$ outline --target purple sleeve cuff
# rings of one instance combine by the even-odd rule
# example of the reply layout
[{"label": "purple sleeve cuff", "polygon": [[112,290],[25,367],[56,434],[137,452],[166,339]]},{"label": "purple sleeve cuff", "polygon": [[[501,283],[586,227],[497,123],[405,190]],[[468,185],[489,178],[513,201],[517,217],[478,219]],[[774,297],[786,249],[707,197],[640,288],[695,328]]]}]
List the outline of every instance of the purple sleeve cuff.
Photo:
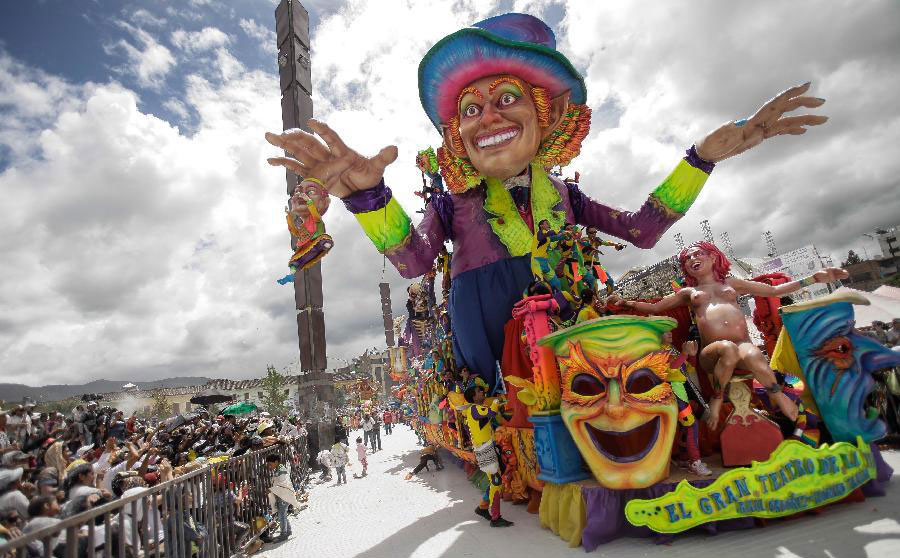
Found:
[{"label": "purple sleeve cuff", "polygon": [[686,152],[685,161],[692,166],[710,175],[715,166],[715,163],[701,159],[697,153],[696,148],[693,144]]},{"label": "purple sleeve cuff", "polygon": [[446,192],[435,192],[431,198],[431,202],[444,228],[445,236],[450,239],[453,239],[453,225],[454,205],[450,194]]},{"label": "purple sleeve cuff", "polygon": [[584,195],[581,191],[577,183],[571,182],[564,182],[568,190],[570,203],[576,221],[580,221],[585,204]]},{"label": "purple sleeve cuff", "polygon": [[372,189],[358,191],[342,199],[346,208],[353,214],[364,213],[378,210],[384,208],[391,199],[392,195],[390,188],[386,187],[383,179]]}]

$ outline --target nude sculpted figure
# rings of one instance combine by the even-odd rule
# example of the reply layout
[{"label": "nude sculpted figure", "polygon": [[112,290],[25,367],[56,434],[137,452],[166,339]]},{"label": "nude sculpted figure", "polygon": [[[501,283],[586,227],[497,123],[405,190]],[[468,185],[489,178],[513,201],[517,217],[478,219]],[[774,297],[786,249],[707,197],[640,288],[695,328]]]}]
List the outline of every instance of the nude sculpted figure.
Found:
[{"label": "nude sculpted figure", "polygon": [[679,259],[686,286],[655,303],[627,301],[617,296],[610,297],[609,303],[622,305],[650,315],[684,305],[690,306],[701,337],[700,366],[707,371],[713,371],[713,386],[715,391],[710,402],[710,411],[704,419],[711,430],[717,429],[724,391],[736,368],[749,371],[757,381],[767,389],[771,399],[786,417],[795,422],[798,415],[798,406],[783,393],[765,356],[753,343],[747,328],[746,319],[737,302],[738,296],[747,295],[769,297],[782,297],[814,283],[827,283],[848,277],[846,270],[836,268],[825,268],[806,278],[774,286],[727,276],[730,264],[724,254],[713,244],[699,241],[680,252]]}]

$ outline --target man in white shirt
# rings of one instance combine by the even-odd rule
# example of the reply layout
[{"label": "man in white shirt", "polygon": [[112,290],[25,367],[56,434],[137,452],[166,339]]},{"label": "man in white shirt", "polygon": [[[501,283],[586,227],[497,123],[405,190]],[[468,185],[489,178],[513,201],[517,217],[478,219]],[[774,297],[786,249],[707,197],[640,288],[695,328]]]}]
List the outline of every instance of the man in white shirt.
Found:
[{"label": "man in white shirt", "polygon": [[364,445],[368,445],[370,440],[370,436],[372,435],[372,431],[375,425],[375,422],[371,415],[366,414],[363,421],[362,425],[364,433]]},{"label": "man in white shirt", "polygon": [[280,436],[285,438],[292,439],[296,438],[300,434],[297,428],[291,421],[292,419],[284,422],[284,423],[280,432]]},{"label": "man in white shirt", "polygon": [[30,427],[31,420],[22,405],[17,405],[7,417],[6,429],[11,442],[18,443],[21,447],[24,443]]}]

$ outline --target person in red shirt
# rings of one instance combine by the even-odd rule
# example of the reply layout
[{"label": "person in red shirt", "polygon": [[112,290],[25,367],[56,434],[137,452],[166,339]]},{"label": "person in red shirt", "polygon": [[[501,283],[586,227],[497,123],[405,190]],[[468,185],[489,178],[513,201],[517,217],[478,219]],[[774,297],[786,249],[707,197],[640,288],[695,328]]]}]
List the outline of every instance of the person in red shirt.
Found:
[{"label": "person in red shirt", "polygon": [[383,422],[386,435],[390,435],[392,432],[393,416],[391,411],[385,410],[383,414]]},{"label": "person in red shirt", "polygon": [[128,434],[134,434],[135,432],[136,414],[136,410],[126,421],[126,430]]}]

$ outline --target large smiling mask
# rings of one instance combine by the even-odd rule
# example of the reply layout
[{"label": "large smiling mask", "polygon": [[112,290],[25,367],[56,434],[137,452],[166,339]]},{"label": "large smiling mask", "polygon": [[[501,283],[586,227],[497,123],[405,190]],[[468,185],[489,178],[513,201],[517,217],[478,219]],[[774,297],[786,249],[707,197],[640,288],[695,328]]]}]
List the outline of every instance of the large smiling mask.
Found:
[{"label": "large smiling mask", "polygon": [[858,435],[868,442],[876,441],[886,434],[886,424],[876,417],[868,418],[865,407],[866,399],[875,386],[871,372],[900,365],[900,354],[855,331],[853,304],[868,305],[869,301],[861,295],[853,293],[836,293],[816,300],[782,307],[782,320],[790,338],[780,338],[773,359],[773,365],[784,357],[783,352],[789,352],[791,342],[805,381],[806,388],[812,396],[822,418],[835,441],[854,442]]},{"label": "large smiling mask", "polygon": [[556,353],[561,375],[561,415],[578,448],[599,483],[611,489],[627,489],[648,487],[666,478],[677,424],[677,405],[670,384],[665,381],[669,370],[667,353],[661,349],[661,335],[676,326],[674,319],[658,317],[609,316],[585,322],[544,337],[539,341],[540,345],[551,347]]}]

